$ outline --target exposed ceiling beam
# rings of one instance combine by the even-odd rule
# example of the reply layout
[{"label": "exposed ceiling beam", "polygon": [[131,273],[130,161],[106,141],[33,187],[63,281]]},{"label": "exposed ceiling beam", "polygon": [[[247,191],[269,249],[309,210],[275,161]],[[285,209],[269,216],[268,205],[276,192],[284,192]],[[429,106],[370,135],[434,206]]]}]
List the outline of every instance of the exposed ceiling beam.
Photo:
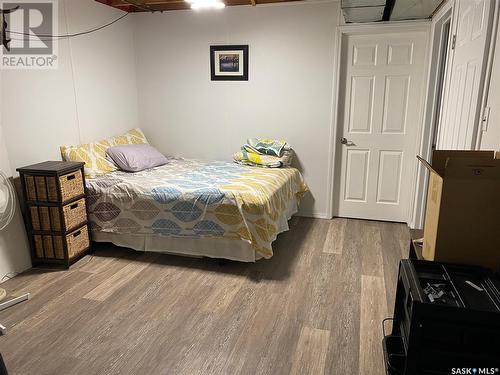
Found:
[{"label": "exposed ceiling beam", "polygon": [[382,21],[389,21],[394,7],[395,3],[396,0],[387,0],[386,3],[384,10]]},{"label": "exposed ceiling beam", "polygon": [[[95,0],[95,1],[129,12],[148,12],[180,10],[185,9],[190,9],[190,4],[184,0]],[[302,0],[223,0],[226,6],[252,5],[253,6],[269,3],[280,3],[300,1]]]},{"label": "exposed ceiling beam", "polygon": [[138,2],[140,1],[132,0],[120,0],[127,5],[130,5],[135,7],[144,11],[154,11],[154,9],[149,6],[149,5]]},{"label": "exposed ceiling beam", "polygon": [[184,0],[163,0],[149,1],[141,0],[143,1],[133,0],[116,0],[106,1],[98,0],[96,1],[104,2],[108,5],[125,11],[142,12],[152,12],[168,10],[181,9],[189,9],[190,7],[188,3]]}]

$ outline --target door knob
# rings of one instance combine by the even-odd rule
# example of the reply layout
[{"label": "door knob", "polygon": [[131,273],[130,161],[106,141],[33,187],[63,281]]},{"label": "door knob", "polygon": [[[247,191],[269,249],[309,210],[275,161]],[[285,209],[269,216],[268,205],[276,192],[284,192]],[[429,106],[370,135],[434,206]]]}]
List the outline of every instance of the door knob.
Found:
[{"label": "door knob", "polygon": [[340,139],[340,143],[347,146],[355,146],[355,143],[349,140],[344,137]]}]

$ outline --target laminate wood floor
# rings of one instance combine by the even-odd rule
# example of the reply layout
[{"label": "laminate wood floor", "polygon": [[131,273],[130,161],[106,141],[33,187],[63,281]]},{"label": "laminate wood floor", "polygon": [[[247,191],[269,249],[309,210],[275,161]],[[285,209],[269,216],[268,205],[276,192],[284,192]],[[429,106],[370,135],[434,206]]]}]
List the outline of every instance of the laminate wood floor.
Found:
[{"label": "laminate wood floor", "polygon": [[67,271],[32,270],[1,284],[10,295],[32,292],[32,299],[0,313],[0,322],[9,328],[8,334],[0,338],[0,350],[11,374],[343,374],[380,375],[384,373],[381,322],[393,309],[398,262],[408,254],[409,233],[406,225],[343,219],[325,220],[293,218],[291,231],[280,235],[275,244],[275,257],[252,264],[180,257],[160,254],[142,253],[99,243],[93,256],[87,256]]}]

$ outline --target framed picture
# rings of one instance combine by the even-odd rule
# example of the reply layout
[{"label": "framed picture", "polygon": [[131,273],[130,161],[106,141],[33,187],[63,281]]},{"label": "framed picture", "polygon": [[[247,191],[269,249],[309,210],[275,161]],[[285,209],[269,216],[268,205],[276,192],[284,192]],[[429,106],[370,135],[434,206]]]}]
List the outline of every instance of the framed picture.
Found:
[{"label": "framed picture", "polygon": [[248,45],[219,45],[210,47],[211,81],[248,81],[248,53],[249,49]]}]

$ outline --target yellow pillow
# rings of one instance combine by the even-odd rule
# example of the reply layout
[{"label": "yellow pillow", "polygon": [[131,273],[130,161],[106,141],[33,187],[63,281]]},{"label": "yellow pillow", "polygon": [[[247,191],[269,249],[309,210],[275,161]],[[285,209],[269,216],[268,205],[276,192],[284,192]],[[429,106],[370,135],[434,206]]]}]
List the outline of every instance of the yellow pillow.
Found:
[{"label": "yellow pillow", "polygon": [[118,170],[115,164],[107,160],[106,155],[106,150],[110,147],[119,145],[134,144],[147,144],[148,142],[145,136],[141,130],[137,128],[129,131],[125,134],[108,139],[93,143],[84,144],[73,146],[61,146],[60,149],[62,158],[66,161],[85,162],[85,178],[94,178],[101,175]]}]

